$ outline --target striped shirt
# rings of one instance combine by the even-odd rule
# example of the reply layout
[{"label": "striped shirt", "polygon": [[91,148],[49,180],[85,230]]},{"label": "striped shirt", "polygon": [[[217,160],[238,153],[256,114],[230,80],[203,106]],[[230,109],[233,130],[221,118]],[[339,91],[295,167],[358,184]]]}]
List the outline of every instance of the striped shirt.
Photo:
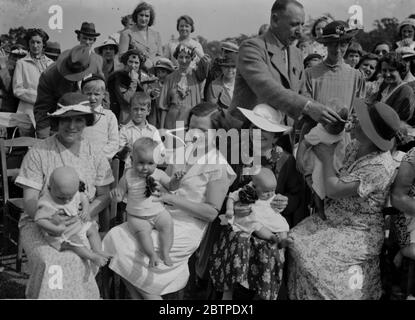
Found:
[{"label": "striped shirt", "polygon": [[355,98],[361,98],[364,94],[364,84],[365,82],[362,75],[358,70],[351,67],[347,64],[343,62],[333,66],[328,65],[324,60],[323,62],[309,69],[305,70],[305,77],[301,87],[301,93],[325,105],[330,106],[334,104],[341,106],[345,106],[349,111],[352,106]]}]

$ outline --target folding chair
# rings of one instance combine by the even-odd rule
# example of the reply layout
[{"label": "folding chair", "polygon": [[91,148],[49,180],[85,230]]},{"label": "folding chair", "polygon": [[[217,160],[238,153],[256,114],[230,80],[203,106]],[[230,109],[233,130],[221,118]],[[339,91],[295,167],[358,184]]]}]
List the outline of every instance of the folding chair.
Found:
[{"label": "folding chair", "polygon": [[19,155],[20,156],[13,161],[9,161],[8,156],[12,155],[14,148],[28,148],[33,146],[38,140],[30,137],[21,137],[17,138],[7,140],[0,139],[0,153],[1,165],[2,185],[3,223],[3,241],[5,252],[8,252],[9,244],[11,243],[17,246],[16,267],[17,272],[21,271],[23,251],[20,240],[20,236],[18,226],[20,215],[23,211],[23,197],[11,198],[9,192],[9,182],[13,182],[20,170],[20,164],[27,150]]}]

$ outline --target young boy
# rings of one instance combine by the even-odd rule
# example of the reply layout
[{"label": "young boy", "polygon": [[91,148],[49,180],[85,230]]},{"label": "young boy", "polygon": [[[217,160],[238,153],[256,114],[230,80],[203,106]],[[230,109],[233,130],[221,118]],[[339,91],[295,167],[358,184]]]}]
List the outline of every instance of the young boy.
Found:
[{"label": "young boy", "polygon": [[[157,162],[159,160],[158,147],[158,143],[149,137],[143,137],[134,142],[132,154],[133,162],[131,168],[127,169],[123,176],[120,180],[117,188],[111,191],[111,197],[119,202],[127,195],[127,222],[129,227],[137,238],[143,251],[149,258],[149,268],[156,267],[160,262],[161,257],[165,265],[170,266],[173,264],[169,254],[173,241],[173,223],[170,214],[160,202],[155,201],[153,194],[157,191],[157,187],[154,182],[159,183],[168,190],[174,190],[178,188],[182,174],[175,175],[172,179],[163,171],[156,168]],[[160,258],[157,254],[154,249],[151,233],[152,229],[156,229],[159,233],[160,241]]]},{"label": "young boy", "polygon": [[81,85],[82,93],[88,96],[92,111],[95,113],[95,121],[93,126],[86,127],[83,132],[83,137],[89,141],[93,146],[102,151],[108,160],[111,160],[119,150],[119,142],[118,123],[115,114],[101,105],[105,95],[106,88],[104,79],[98,75],[92,75],[92,76],[82,81]]},{"label": "young boy", "polygon": [[161,150],[164,150],[164,146],[157,128],[147,122],[147,117],[150,113],[151,103],[151,99],[145,92],[136,92],[131,100],[130,113],[131,120],[125,125],[121,127],[119,135],[119,154],[122,159],[125,159],[125,167],[127,168],[131,166],[131,162],[128,156],[132,149],[134,142],[141,137],[149,137],[160,144]]},{"label": "young boy", "polygon": [[[60,251],[65,250],[71,250],[84,259],[90,260],[99,267],[103,266],[108,262],[109,256],[102,251],[101,239],[95,223],[89,221],[89,216],[88,212],[89,204],[88,200],[84,194],[79,192],[80,183],[79,176],[73,167],[59,167],[53,171],[50,177],[48,188],[38,201],[38,208],[35,217],[35,221],[42,231],[47,241],[51,246]],[[63,223],[57,225],[53,220],[54,215],[59,215],[69,217],[78,217],[76,222],[68,226]],[[85,236],[88,238],[91,249],[85,246]],[[82,207],[82,214],[79,213],[80,204]]]}]

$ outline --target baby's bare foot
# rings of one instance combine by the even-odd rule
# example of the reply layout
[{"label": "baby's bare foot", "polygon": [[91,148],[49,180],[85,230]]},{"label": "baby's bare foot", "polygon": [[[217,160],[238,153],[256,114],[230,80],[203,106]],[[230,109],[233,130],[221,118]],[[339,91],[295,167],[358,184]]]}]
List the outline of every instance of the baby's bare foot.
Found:
[{"label": "baby's bare foot", "polygon": [[157,254],[153,254],[152,256],[149,256],[149,262],[148,267],[151,268],[157,267],[161,262],[161,260],[158,256]]},{"label": "baby's bare foot", "polygon": [[169,255],[167,253],[166,255],[162,255],[162,259],[165,265],[168,266],[172,266],[173,264],[173,263]]}]

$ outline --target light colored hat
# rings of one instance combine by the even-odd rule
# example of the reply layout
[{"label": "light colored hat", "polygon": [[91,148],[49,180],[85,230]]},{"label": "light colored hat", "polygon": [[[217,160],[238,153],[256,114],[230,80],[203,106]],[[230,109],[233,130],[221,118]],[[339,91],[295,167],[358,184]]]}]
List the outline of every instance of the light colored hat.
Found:
[{"label": "light colored hat", "polygon": [[406,60],[411,60],[415,58],[415,50],[409,47],[405,47],[407,46],[403,47],[400,47],[395,50],[396,53],[400,53],[401,54],[403,59]]},{"label": "light colored hat", "polygon": [[406,18],[408,19],[405,19],[399,24],[398,29],[399,35],[401,32],[401,30],[403,26],[408,25],[412,26],[415,30],[415,19],[410,18]]},{"label": "light colored hat", "polygon": [[113,38],[109,37],[108,39],[104,40],[102,44],[101,45],[96,47],[94,50],[97,54],[101,54],[104,47],[107,46],[111,46],[114,48],[115,54],[117,54],[119,50],[118,43]]},{"label": "light colored hat", "polygon": [[48,113],[48,117],[71,117],[81,115],[85,115],[93,113],[90,107],[90,103],[87,96],[80,93],[73,92],[67,93],[62,96],[59,100],[57,105],[58,109],[52,113]]},{"label": "light colored hat", "polygon": [[400,129],[400,124],[401,122],[399,116],[393,108],[381,102],[376,102],[373,104],[369,104],[361,99],[356,99],[354,105],[357,117],[360,123],[360,127],[365,134],[380,150],[385,151],[391,150],[395,143],[395,135]]},{"label": "light colored hat", "polygon": [[225,42],[221,42],[221,49],[227,51],[234,52],[238,53],[239,52],[239,48],[237,44],[229,41],[223,41]]},{"label": "light colored hat", "polygon": [[276,110],[267,104],[260,104],[255,106],[253,110],[237,107],[247,119],[256,126],[262,130],[269,132],[289,132],[292,128],[288,126],[282,124],[284,116],[280,111]]}]

